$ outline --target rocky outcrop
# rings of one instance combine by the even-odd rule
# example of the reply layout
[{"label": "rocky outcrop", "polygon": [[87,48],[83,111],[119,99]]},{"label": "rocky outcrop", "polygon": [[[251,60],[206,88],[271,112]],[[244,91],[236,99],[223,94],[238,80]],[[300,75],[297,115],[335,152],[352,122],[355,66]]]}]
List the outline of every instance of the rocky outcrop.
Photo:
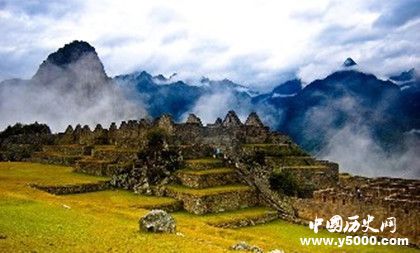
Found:
[{"label": "rocky outcrop", "polygon": [[166,212],[162,210],[152,210],[143,217],[141,218],[139,222],[139,226],[141,231],[158,233],[172,233],[176,232],[176,224],[174,219],[171,215]]}]

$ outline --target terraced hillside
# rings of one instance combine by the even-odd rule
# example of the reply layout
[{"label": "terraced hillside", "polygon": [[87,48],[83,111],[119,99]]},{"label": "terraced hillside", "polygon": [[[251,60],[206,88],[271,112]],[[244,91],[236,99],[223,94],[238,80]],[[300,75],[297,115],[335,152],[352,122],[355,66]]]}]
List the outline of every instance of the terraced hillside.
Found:
[{"label": "terraced hillside", "polygon": [[[30,163],[21,163],[5,162],[0,164],[0,252],[107,252],[224,252],[228,252],[231,245],[239,241],[244,241],[257,245],[265,250],[281,249],[287,252],[397,252],[404,253],[420,251],[408,247],[358,246],[340,248],[334,247],[300,246],[299,237],[341,237],[341,235],[322,232],[315,234],[306,226],[297,225],[278,220],[265,224],[254,226],[232,229],[226,227],[242,226],[241,221],[251,220],[256,216],[263,216],[270,213],[269,208],[255,207],[202,215],[197,215],[182,211],[172,213],[177,223],[177,234],[151,234],[138,231],[138,219],[147,212],[147,209],[172,206],[178,203],[175,199],[137,195],[124,190],[106,190],[87,193],[56,195],[31,187],[32,184],[44,186],[65,186],[101,182],[109,179],[105,177],[91,176],[72,172],[71,167]],[[201,189],[191,187],[188,191],[196,191]],[[211,186],[216,188],[229,186]]]}]

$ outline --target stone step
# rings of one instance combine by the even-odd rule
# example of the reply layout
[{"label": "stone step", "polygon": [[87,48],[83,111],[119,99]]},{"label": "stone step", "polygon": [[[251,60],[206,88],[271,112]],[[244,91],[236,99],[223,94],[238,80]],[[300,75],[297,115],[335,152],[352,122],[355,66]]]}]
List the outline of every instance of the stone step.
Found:
[{"label": "stone step", "polygon": [[252,207],[239,210],[222,213],[214,214],[210,214],[204,215],[200,218],[204,220],[208,224],[216,227],[227,228],[236,228],[256,225],[263,224],[279,219],[279,215],[278,212],[272,209],[264,207]]},{"label": "stone step", "polygon": [[173,201],[169,202],[168,200],[166,203],[152,204],[148,203],[134,204],[130,205],[130,208],[149,209],[147,210],[160,209],[169,212],[174,212],[182,210],[182,205],[183,207],[182,201],[173,199]]},{"label": "stone step", "polygon": [[262,153],[269,156],[281,156],[279,157],[288,156],[308,156],[308,154],[306,153],[296,145],[290,144],[245,144],[242,146],[242,150],[247,153],[253,153],[255,152]]},{"label": "stone step", "polygon": [[190,159],[185,161],[185,165],[186,169],[197,170],[203,170],[216,168],[221,167],[223,167],[223,163],[221,160],[212,158],[204,158],[202,159]]},{"label": "stone step", "polygon": [[42,148],[43,151],[49,153],[49,152],[56,153],[61,153],[62,155],[73,156],[80,156],[84,155],[85,149],[85,147],[81,145],[44,145]]},{"label": "stone step", "polygon": [[75,168],[75,172],[87,174],[97,176],[112,176],[117,173],[124,170],[133,168],[134,162],[129,162],[115,163],[112,161],[95,159],[91,157],[85,157],[77,161]]},{"label": "stone step", "polygon": [[116,146],[110,145],[103,145],[99,146],[95,146],[92,151],[92,157],[99,160],[107,160],[116,162],[127,161],[133,161],[138,158],[137,157],[138,151],[135,149],[129,149],[117,148]]},{"label": "stone step", "polygon": [[183,201],[183,206],[186,211],[196,214],[215,213],[240,209],[254,206],[258,204],[258,197],[254,189],[248,186],[242,185],[231,185],[215,187],[203,189],[194,189],[177,185],[167,186],[166,194],[170,197]]},{"label": "stone step", "polygon": [[179,170],[176,174],[182,185],[192,188],[200,189],[231,184],[239,183],[237,172],[236,173],[235,169],[221,167],[223,168],[218,168],[203,170],[191,170],[187,169]]},{"label": "stone step", "polygon": [[288,173],[292,174],[299,184],[308,186],[314,190],[323,188],[327,188],[336,186],[339,180],[338,177],[338,168],[320,164],[314,164],[316,165],[289,166],[285,166],[279,167],[274,169],[273,174],[274,176],[278,173]]},{"label": "stone step", "polygon": [[295,166],[282,166],[281,169],[284,170],[307,170],[320,171],[327,170],[328,168],[327,166],[321,165],[299,165]]},{"label": "stone step", "polygon": [[90,183],[67,184],[61,185],[54,185],[34,184],[30,184],[31,187],[41,190],[45,191],[52,194],[57,195],[75,194],[91,192],[101,191],[109,189],[111,188],[109,181],[101,181]]},{"label": "stone step", "polygon": [[277,156],[266,156],[266,163],[272,166],[300,166],[314,165],[316,162],[314,158],[309,156],[285,156],[281,157]]},{"label": "stone step", "polygon": [[31,157],[31,161],[40,163],[49,164],[61,165],[70,166],[74,166],[81,158],[82,160],[82,156],[78,155],[65,155],[61,153],[57,152],[49,152],[41,151],[39,152],[34,152]]}]

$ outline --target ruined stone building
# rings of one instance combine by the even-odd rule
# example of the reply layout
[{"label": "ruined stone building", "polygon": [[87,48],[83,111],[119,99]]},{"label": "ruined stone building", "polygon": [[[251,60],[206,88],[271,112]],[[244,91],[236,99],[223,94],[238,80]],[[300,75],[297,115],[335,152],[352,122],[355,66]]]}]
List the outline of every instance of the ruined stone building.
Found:
[{"label": "ruined stone building", "polygon": [[[420,181],[385,178],[364,178],[339,173],[338,164],[315,159],[301,149],[287,136],[273,131],[264,125],[255,113],[251,113],[243,124],[234,112],[230,111],[225,117],[205,126],[197,116],[191,114],[185,123],[174,123],[170,116],[165,115],[151,121],[145,119],[124,121],[118,126],[113,122],[107,129],[98,124],[93,131],[87,126],[69,126],[65,132],[54,135],[54,145],[45,145],[42,150],[33,154],[31,161],[60,164],[74,166],[76,171],[93,175],[100,175],[112,177],[110,185],[137,191],[141,193],[172,197],[179,200],[179,206],[171,209],[182,208],[192,213],[201,214],[226,211],[255,206],[270,206],[273,211],[255,219],[225,226],[238,226],[261,223],[281,217],[296,222],[305,223],[319,217],[327,219],[337,214],[346,217],[358,215],[362,218],[369,214],[375,217],[374,224],[389,217],[395,217],[397,221],[396,233],[378,234],[389,237],[408,237],[413,244],[420,245],[420,222],[418,214],[420,207]],[[289,189],[292,194],[273,186],[275,175],[287,175],[288,180],[292,180],[295,188],[301,190]],[[160,148],[152,152],[154,145]],[[104,189],[101,187],[90,190]]]}]

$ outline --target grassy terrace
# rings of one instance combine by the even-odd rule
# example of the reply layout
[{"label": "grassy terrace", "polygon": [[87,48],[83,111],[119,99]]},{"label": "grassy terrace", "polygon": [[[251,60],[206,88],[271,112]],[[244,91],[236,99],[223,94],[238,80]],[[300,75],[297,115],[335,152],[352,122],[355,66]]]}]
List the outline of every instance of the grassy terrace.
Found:
[{"label": "grassy terrace", "polygon": [[55,157],[72,158],[78,158],[82,156],[78,155],[66,155],[60,152],[48,151],[39,151],[41,152],[37,152],[38,156],[42,156],[51,157]]},{"label": "grassy terrace", "polygon": [[198,218],[203,221],[204,221],[209,224],[217,224],[235,221],[240,220],[244,218],[248,218],[259,217],[263,216],[268,212],[273,212],[273,210],[268,208],[262,207],[253,207],[251,208],[247,208],[229,212],[226,213],[210,214],[203,215]]},{"label": "grassy terrace", "polygon": [[280,144],[264,143],[257,143],[253,144],[244,144],[243,147],[250,148],[266,148],[279,147],[290,146],[287,144]]},{"label": "grassy terrace", "polygon": [[71,148],[76,147],[83,147],[82,145],[78,144],[61,144],[59,145],[44,145],[44,147],[48,148],[48,147],[52,148],[56,148],[58,146],[63,147],[67,147]]},{"label": "grassy terrace", "polygon": [[193,164],[197,164],[201,163],[208,164],[215,164],[220,163],[222,162],[218,159],[212,158],[204,158],[202,159],[192,159],[186,160],[186,163]]},{"label": "grassy terrace", "polygon": [[0,174],[1,186],[0,184],[1,195],[7,186],[19,189],[25,189],[27,183],[35,183],[39,185],[68,185],[82,183],[93,183],[110,179],[106,177],[91,176],[83,174],[73,173],[73,169],[70,167],[61,166],[30,163],[15,163],[5,162],[0,164]]},{"label": "grassy terrace", "polygon": [[231,173],[235,171],[234,169],[230,168],[214,168],[216,169],[200,170],[191,170],[187,169],[179,170],[179,173],[183,173],[195,175],[203,175],[220,174]]},{"label": "grassy terrace", "polygon": [[223,229],[214,227],[207,224],[210,220],[218,222],[244,215],[258,214],[263,209],[250,209],[224,214],[199,216],[181,212],[175,213],[174,217],[177,222],[177,231],[182,234],[150,234],[138,231],[138,219],[148,211],[140,208],[135,204],[155,204],[161,202],[161,198],[139,196],[123,191],[110,191],[73,195],[56,196],[28,187],[27,183],[42,182],[74,183],[94,181],[104,178],[73,174],[68,167],[23,163],[0,163],[0,252],[149,252],[204,253],[234,252],[227,250],[231,245],[242,240],[261,247],[267,252],[278,247],[288,253],[310,253],[314,252],[339,253],[372,253],[383,252],[414,253],[420,250],[405,247],[385,246],[321,247],[314,246],[304,247],[300,245],[299,237],[341,237],[345,236],[321,231],[316,235],[307,227],[280,221],[254,227],[235,229]]},{"label": "grassy terrace", "polygon": [[131,192],[124,190],[109,190],[105,191],[86,193],[80,194],[68,195],[68,199],[72,201],[78,201],[82,197],[83,201],[88,203],[88,205],[94,206],[98,206],[104,203],[106,203],[115,207],[127,209],[138,208],[148,209],[157,208],[161,206],[169,205],[173,204],[177,202],[175,199],[162,197],[147,196],[137,195]]},{"label": "grassy terrace", "polygon": [[172,191],[197,196],[205,196],[216,195],[222,193],[237,191],[247,191],[251,189],[251,188],[245,185],[235,185],[221,186],[202,189],[194,189],[183,186],[177,185],[170,185],[172,186],[168,186],[168,189]]},{"label": "grassy terrace", "polygon": [[88,156],[90,157],[85,157],[79,161],[82,162],[92,163],[103,164],[112,163],[112,161],[106,160],[102,160],[94,158],[96,157],[92,157]]},{"label": "grassy terrace", "polygon": [[124,152],[138,152],[138,150],[136,149],[124,148],[118,147],[114,145],[96,145],[95,147],[94,145],[94,150],[103,151],[107,151]]},{"label": "grassy terrace", "polygon": [[295,166],[285,166],[280,169],[275,169],[275,171],[278,171],[282,169],[314,169],[312,170],[319,169],[325,169],[326,167],[327,166],[319,165],[299,165]]}]

